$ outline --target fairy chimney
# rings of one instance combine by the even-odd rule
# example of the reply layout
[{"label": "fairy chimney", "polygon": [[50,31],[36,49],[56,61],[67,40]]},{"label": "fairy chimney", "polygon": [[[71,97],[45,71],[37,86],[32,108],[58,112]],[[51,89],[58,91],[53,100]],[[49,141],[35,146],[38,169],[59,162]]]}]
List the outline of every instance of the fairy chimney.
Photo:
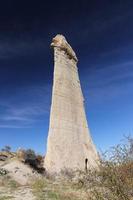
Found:
[{"label": "fairy chimney", "polygon": [[78,72],[77,64],[78,60],[75,53],[72,48],[67,42],[64,36],[59,34],[54,37],[52,41],[51,46],[54,50],[54,75],[53,79],[52,100],[50,116],[49,130],[47,142],[47,150],[44,162],[44,166],[47,172],[59,172],[64,169],[77,169],[84,170],[88,168],[93,168],[97,167],[98,154],[92,140],[88,126],[85,112],[84,99],[81,88]]}]

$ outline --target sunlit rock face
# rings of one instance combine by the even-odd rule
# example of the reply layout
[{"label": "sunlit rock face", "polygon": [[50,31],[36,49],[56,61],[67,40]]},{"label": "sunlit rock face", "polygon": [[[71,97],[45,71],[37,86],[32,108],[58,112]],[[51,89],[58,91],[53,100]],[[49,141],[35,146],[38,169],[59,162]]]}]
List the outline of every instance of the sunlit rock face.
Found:
[{"label": "sunlit rock face", "polygon": [[90,133],[87,122],[86,117],[84,105],[84,100],[82,92],[78,73],[77,64],[78,60],[75,53],[71,47],[67,42],[64,36],[58,35],[53,38],[51,45],[54,50],[54,74],[52,96],[52,100],[50,116],[50,120],[48,137],[47,144],[47,151],[45,159],[44,164],[45,169],[49,172],[58,172],[64,169],[79,169],[84,170],[88,168],[93,168],[97,167],[98,154],[94,145],[91,138]]}]

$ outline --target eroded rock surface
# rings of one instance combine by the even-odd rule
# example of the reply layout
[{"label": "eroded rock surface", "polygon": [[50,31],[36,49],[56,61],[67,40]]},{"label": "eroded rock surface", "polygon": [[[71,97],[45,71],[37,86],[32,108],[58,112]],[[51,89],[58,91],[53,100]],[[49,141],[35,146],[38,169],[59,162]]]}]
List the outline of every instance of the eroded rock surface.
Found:
[{"label": "eroded rock surface", "polygon": [[97,166],[98,155],[95,147],[91,138],[90,132],[88,126],[86,118],[84,103],[84,98],[82,92],[78,73],[77,62],[78,60],[74,51],[70,45],[69,45],[64,36],[58,35],[53,38],[51,46],[54,48],[54,75],[52,97],[52,103],[51,108],[49,129],[47,147],[47,153],[45,159],[44,166],[48,172],[58,172],[63,169],[79,169],[84,170],[84,169]]}]

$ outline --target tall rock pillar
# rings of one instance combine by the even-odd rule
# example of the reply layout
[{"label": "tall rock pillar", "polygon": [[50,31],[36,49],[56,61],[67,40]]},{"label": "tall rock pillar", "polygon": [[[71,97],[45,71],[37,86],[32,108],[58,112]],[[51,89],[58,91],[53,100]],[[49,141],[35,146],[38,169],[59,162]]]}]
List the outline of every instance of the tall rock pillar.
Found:
[{"label": "tall rock pillar", "polygon": [[62,169],[79,169],[84,170],[84,169],[97,166],[97,162],[98,156],[96,149],[92,141],[88,127],[86,117],[84,105],[84,100],[81,88],[80,83],[77,66],[78,61],[74,51],[71,47],[67,42],[64,36],[58,34],[53,40],[51,44],[54,49],[54,77],[53,81],[52,102],[51,108],[49,130],[47,144],[47,150],[45,159],[44,164],[45,169],[50,172],[58,172]]}]

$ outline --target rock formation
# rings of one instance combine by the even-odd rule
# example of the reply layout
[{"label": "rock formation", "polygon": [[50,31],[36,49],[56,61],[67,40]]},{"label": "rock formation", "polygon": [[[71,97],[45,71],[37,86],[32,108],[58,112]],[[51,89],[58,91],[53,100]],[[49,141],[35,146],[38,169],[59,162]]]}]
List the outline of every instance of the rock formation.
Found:
[{"label": "rock formation", "polygon": [[52,97],[52,101],[50,117],[50,121],[48,138],[47,145],[47,151],[45,159],[44,164],[45,169],[49,172],[58,172],[63,169],[79,169],[83,170],[89,168],[97,166],[98,155],[95,147],[92,141],[88,127],[86,117],[84,106],[84,100],[80,84],[78,73],[77,64],[78,60],[75,53],[71,47],[67,42],[64,36],[58,35],[52,40],[51,46],[54,50],[54,75]]}]

